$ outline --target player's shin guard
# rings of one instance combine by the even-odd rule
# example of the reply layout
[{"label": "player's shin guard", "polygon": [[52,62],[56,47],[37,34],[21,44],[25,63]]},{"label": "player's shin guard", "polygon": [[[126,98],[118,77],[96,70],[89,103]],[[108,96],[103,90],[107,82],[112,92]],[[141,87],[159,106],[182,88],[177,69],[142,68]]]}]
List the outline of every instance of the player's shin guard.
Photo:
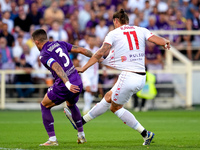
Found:
[{"label": "player's shin guard", "polygon": [[70,110],[72,115],[72,119],[73,119],[77,127],[78,132],[83,132],[83,128],[81,115],[80,111],[76,105],[75,103],[73,106],[68,106],[68,107]]},{"label": "player's shin guard", "polygon": [[41,104],[41,109],[42,115],[43,123],[47,132],[49,136],[50,137],[54,137],[55,136],[54,125],[54,120],[52,115],[51,112],[50,108],[47,108]]},{"label": "player's shin guard", "polygon": [[103,98],[100,102],[95,105],[87,114],[83,116],[83,118],[85,121],[86,122],[87,122],[97,117],[106,112],[109,108],[111,104],[109,103]]},{"label": "player's shin guard", "polygon": [[115,113],[122,121],[130,127],[136,130],[140,133],[144,130],[144,128],[136,119],[132,113],[131,113],[127,110],[123,108],[120,109],[115,112]]}]

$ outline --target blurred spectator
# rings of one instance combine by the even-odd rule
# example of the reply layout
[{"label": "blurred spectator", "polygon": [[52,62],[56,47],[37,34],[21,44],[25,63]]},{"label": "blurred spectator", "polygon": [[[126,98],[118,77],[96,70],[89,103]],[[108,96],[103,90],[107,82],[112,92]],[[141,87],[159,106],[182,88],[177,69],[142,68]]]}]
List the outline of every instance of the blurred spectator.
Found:
[{"label": "blurred spectator", "polygon": [[157,23],[156,21],[156,26],[157,26],[159,30],[168,30],[169,28],[169,26],[166,20],[167,20],[166,15],[166,13],[164,12],[160,12],[158,18]]},{"label": "blurred spectator", "polygon": [[20,61],[20,56],[22,55],[23,51],[22,44],[23,46],[23,37],[20,35],[18,35],[17,39],[17,43],[19,44],[15,44],[15,46],[13,48],[13,52],[14,62],[16,62],[16,63]]},{"label": "blurred spectator", "polygon": [[106,8],[105,3],[104,5],[103,3],[99,5],[99,10],[97,14],[97,16],[100,20],[100,18],[105,18],[105,16],[104,16],[106,13]]},{"label": "blurred spectator", "polygon": [[74,13],[74,11],[79,10],[80,10],[84,7],[78,3],[78,0],[73,0],[73,2],[69,7],[68,15],[70,15]]},{"label": "blurred spectator", "polygon": [[97,1],[92,1],[91,4],[91,8],[95,13],[99,12],[99,8],[100,10],[99,5]]},{"label": "blurred spectator", "polygon": [[[18,7],[23,7],[24,12],[27,14],[29,10],[29,6],[26,2],[25,0],[17,0]],[[27,1],[29,2],[30,1],[31,3],[31,0]]]},{"label": "blurred spectator", "polygon": [[91,19],[90,13],[91,9],[91,7],[90,3],[87,3],[84,5],[84,9],[80,10],[79,12],[78,19],[79,23],[80,31],[84,31],[86,27],[87,22]]},{"label": "blurred spectator", "polygon": [[78,21],[74,14],[70,15],[70,17],[68,21],[69,22],[66,22],[64,26],[64,30],[67,32],[69,39],[69,43],[73,43],[74,39],[73,34],[74,32],[74,28],[72,24],[74,23],[72,22],[77,22]]},{"label": "blurred spectator", "polygon": [[0,49],[2,56],[2,62],[3,64],[8,62],[12,62],[13,61],[13,57],[12,50],[8,45],[7,47],[7,41],[5,37],[0,37]]},{"label": "blurred spectator", "polygon": [[142,27],[146,28],[148,25],[148,20],[145,20],[144,17],[144,13],[142,12],[140,12],[139,17],[140,21],[139,26]]},{"label": "blurred spectator", "polygon": [[86,27],[86,32],[92,27],[96,27],[97,23],[98,25],[99,20],[96,16],[95,12],[94,11],[90,11],[90,13],[91,19],[87,22]]},{"label": "blurred spectator", "polygon": [[35,48],[35,45],[31,50],[27,44],[23,44],[22,46],[23,50],[23,55],[25,56],[26,62],[30,64],[32,67],[37,61],[37,57],[39,56],[39,52],[37,48]]},{"label": "blurred spectator", "polygon": [[[191,26],[193,26],[193,30],[200,30],[200,15],[199,11],[195,11],[194,14],[194,18],[192,20],[193,25]],[[196,35],[195,37],[195,41],[197,44],[197,46],[200,46],[199,42],[200,40],[200,35]],[[200,48],[194,57],[194,60],[198,60],[200,57]]]},{"label": "blurred spectator", "polygon": [[101,40],[102,43],[104,39],[106,34],[108,33],[108,27],[105,25],[106,23],[105,19],[101,18],[99,23],[100,24],[96,26],[96,30],[95,35],[99,37]]},{"label": "blurred spectator", "polygon": [[66,4],[66,0],[59,0],[59,7],[63,12],[65,16],[66,19],[68,13],[69,7],[70,6]]},{"label": "blurred spectator", "polygon": [[1,5],[0,3],[0,21],[2,17]]},{"label": "blurred spectator", "polygon": [[54,40],[54,41],[58,41],[59,40],[67,42],[68,40],[68,36],[67,32],[63,29],[62,28],[58,21],[54,21],[52,24],[52,28],[49,32],[48,30],[48,36],[52,36]]},{"label": "blurred spectator", "polygon": [[111,9],[106,12],[108,12],[107,15],[108,13],[108,18],[106,20],[106,26],[114,25],[113,24],[113,17],[114,11]]},{"label": "blurred spectator", "polygon": [[8,32],[11,33],[12,33],[14,25],[13,19],[12,21],[10,18],[10,12],[9,11],[5,11],[3,14],[2,20],[4,24],[5,22],[8,26]]},{"label": "blurred spectator", "polygon": [[[26,41],[25,43],[29,46],[30,49],[34,47],[35,45],[33,42],[32,37],[30,36]],[[35,30],[35,26],[33,25],[31,25],[29,33],[29,35],[32,35],[32,34]]]},{"label": "blurred spectator", "polygon": [[[191,60],[193,59],[192,56],[192,41],[194,41],[194,35],[184,35],[183,38],[186,43],[187,47],[186,48],[187,57]],[[192,31],[192,20],[190,19],[189,18],[186,22],[186,30],[190,31],[191,29]]]},{"label": "blurred spectator", "polygon": [[1,6],[1,10],[2,12],[7,11],[11,11],[11,7],[10,0],[1,0],[0,2]]},{"label": "blurred spectator", "polygon": [[0,20],[0,34],[2,32],[3,28],[3,23],[1,19]]},{"label": "blurred spectator", "polygon": [[0,32],[0,37],[5,37],[7,41],[7,45],[10,47],[13,47],[14,45],[15,40],[12,34],[8,32],[8,25],[5,23],[3,23],[2,30],[1,34]]},{"label": "blurred spectator", "polygon": [[[169,40],[170,40],[172,45],[175,46],[179,45],[181,41],[181,36],[177,34],[177,35],[174,34],[172,35],[173,34],[169,35]],[[177,20],[175,16],[170,16],[169,19],[170,30],[178,30],[177,25],[176,19]]]},{"label": "blurred spectator", "polygon": [[186,15],[186,19],[193,19],[195,11],[195,10],[198,11],[199,11],[198,8],[197,3],[198,5],[198,0],[191,0],[191,3],[190,1],[188,8],[187,6]]},{"label": "blurred spectator", "polygon": [[[1,69],[5,70],[8,69],[14,69],[13,57],[12,50],[11,48],[7,46],[7,41],[5,37],[0,37],[0,46],[1,62]],[[13,76],[11,75],[6,75],[6,83],[12,83],[13,79]]]},{"label": "blurred spectator", "polygon": [[[124,8],[125,12],[130,13],[131,11],[131,10],[128,6],[128,0],[123,0],[122,2],[123,10]],[[116,6],[117,6],[117,5],[116,4]],[[114,9],[114,11],[115,11],[115,10]]]},{"label": "blurred spectator", "polygon": [[186,26],[185,22],[186,24],[186,20],[182,15],[182,14],[180,10],[177,10],[176,13],[176,19],[177,29],[180,30],[184,30]]},{"label": "blurred spectator", "polygon": [[78,44],[79,46],[84,47],[87,45],[88,35],[89,34],[85,34],[83,39],[80,40]]},{"label": "blurred spectator", "polygon": [[43,16],[44,14],[44,13],[47,7],[43,4],[43,0],[36,0],[36,1],[38,5],[38,10]]},{"label": "blurred spectator", "polygon": [[32,24],[36,26],[39,26],[40,24],[41,18],[42,20],[42,16],[41,12],[38,11],[38,6],[36,2],[33,2],[30,7],[30,12],[29,10],[28,17],[32,20]]},{"label": "blurred spectator", "polygon": [[[17,85],[15,86],[20,85],[32,84],[32,81],[31,74],[30,74],[32,70],[32,66],[28,63],[26,62],[25,55],[22,54],[20,57],[20,62],[18,63],[16,63],[16,70],[24,70],[26,74],[18,75],[15,76],[15,83]],[[23,102],[25,97],[28,97],[34,90],[35,89],[31,86],[29,86],[25,88],[18,87],[16,88],[18,95],[18,96],[20,99],[19,103],[20,102]]]},{"label": "blurred spectator", "polygon": [[50,6],[50,7],[45,10],[44,15],[44,19],[46,24],[51,25],[54,21],[58,21],[60,25],[61,24],[62,24],[64,20],[65,17],[63,16],[65,16],[62,10],[58,7],[58,3],[57,1],[53,1]]},{"label": "blurred spectator", "polygon": [[29,32],[30,28],[31,24],[32,26],[32,21],[30,17],[28,16],[27,15],[24,10],[24,7],[23,6],[19,6],[18,12],[19,14],[19,16],[15,18],[14,22],[15,30],[17,33],[19,30],[23,30],[25,32]]},{"label": "blurred spectator", "polygon": [[178,10],[180,10],[184,18],[186,18],[186,15],[189,3],[190,0],[183,0],[181,4],[179,5]]},{"label": "blurred spectator", "polygon": [[145,0],[128,0],[128,7],[131,8],[132,11],[136,8],[140,9],[138,10],[141,11],[144,9],[145,4]]},{"label": "blurred spectator", "polygon": [[[32,74],[32,75],[34,82],[34,83],[39,84],[44,84],[46,83],[45,80],[47,76],[45,73],[36,73]],[[34,64],[33,69],[39,71],[44,71],[47,69],[43,66],[45,65],[42,65],[40,60],[38,56],[37,62]],[[43,97],[44,93],[44,88],[39,88],[39,93],[38,97],[41,98]]]},{"label": "blurred spectator", "polygon": [[148,70],[158,70],[163,68],[163,65],[161,52],[159,48],[160,47],[158,47],[153,43],[149,42],[145,43],[147,44],[145,51],[145,65],[146,65]]},{"label": "blurred spectator", "polygon": [[143,10],[144,14],[144,20],[148,20],[149,17],[152,11],[152,9],[150,5],[149,0],[146,0],[145,2],[145,6]]},{"label": "blurred spectator", "polygon": [[139,26],[140,20],[139,18],[135,18],[134,21],[133,25],[135,26]]},{"label": "blurred spectator", "polygon": [[106,10],[108,10],[114,6],[113,4],[112,6],[112,0],[106,0],[105,3]]},{"label": "blurred spectator", "polygon": [[10,19],[14,21],[14,20],[18,15],[17,9],[18,10],[17,4],[15,0],[12,0],[11,3],[11,8],[10,15]]},{"label": "blurred spectator", "polygon": [[158,30],[158,27],[156,25],[156,17],[154,15],[150,15],[152,16],[149,16],[149,26],[148,24],[147,29],[152,30]]}]

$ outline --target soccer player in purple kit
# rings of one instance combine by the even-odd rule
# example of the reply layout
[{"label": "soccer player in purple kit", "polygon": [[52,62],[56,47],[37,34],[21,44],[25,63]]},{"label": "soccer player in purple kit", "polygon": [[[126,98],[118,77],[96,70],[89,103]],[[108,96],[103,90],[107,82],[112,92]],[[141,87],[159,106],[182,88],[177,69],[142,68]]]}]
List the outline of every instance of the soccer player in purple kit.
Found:
[{"label": "soccer player in purple kit", "polygon": [[49,42],[47,37],[47,33],[42,29],[37,29],[39,30],[34,31],[32,35],[33,40],[40,52],[40,59],[42,63],[52,74],[55,79],[55,82],[53,86],[49,88],[41,103],[41,108],[43,123],[47,132],[49,136],[49,140],[39,146],[53,146],[58,144],[55,134],[54,127],[54,121],[53,117],[51,113],[51,108],[64,102],[65,101],[72,114],[72,117],[76,125],[78,132],[78,138],[77,143],[85,143],[86,141],[82,123],[81,116],[80,112],[76,104],[79,98],[79,95],[83,87],[81,79],[70,58],[68,53],[71,52],[80,53],[86,56],[90,57],[92,56],[92,52],[86,49],[61,41],[57,41]]}]

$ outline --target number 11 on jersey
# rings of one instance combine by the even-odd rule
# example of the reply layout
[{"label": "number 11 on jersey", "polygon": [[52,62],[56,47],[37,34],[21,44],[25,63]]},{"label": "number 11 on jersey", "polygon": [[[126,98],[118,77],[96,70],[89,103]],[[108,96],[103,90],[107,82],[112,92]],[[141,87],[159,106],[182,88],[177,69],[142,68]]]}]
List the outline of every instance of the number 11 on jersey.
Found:
[{"label": "number 11 on jersey", "polygon": [[133,35],[136,47],[136,49],[139,49],[139,44],[136,32],[135,31],[132,31],[128,32],[123,32],[123,34],[127,36],[129,47],[130,50],[133,50],[133,44],[132,43],[130,34],[132,34]]}]

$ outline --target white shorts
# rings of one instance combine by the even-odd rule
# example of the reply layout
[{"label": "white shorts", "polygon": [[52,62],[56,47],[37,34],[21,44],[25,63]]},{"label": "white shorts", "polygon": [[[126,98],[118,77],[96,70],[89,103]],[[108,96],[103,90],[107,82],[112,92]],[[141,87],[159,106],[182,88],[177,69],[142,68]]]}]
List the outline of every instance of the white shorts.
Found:
[{"label": "white shorts", "polygon": [[91,91],[93,92],[97,92],[98,88],[98,75],[91,75],[93,76],[86,74],[88,73],[83,73],[82,75],[81,73],[82,83],[83,81],[83,86],[84,90],[87,86],[90,86]]},{"label": "white shorts", "polygon": [[112,92],[112,101],[118,104],[126,104],[124,103],[128,102],[132,95],[136,93],[141,90],[144,86],[146,81],[146,75],[140,75],[135,73],[124,71],[122,71],[117,81],[114,86],[113,86],[111,90]]}]

